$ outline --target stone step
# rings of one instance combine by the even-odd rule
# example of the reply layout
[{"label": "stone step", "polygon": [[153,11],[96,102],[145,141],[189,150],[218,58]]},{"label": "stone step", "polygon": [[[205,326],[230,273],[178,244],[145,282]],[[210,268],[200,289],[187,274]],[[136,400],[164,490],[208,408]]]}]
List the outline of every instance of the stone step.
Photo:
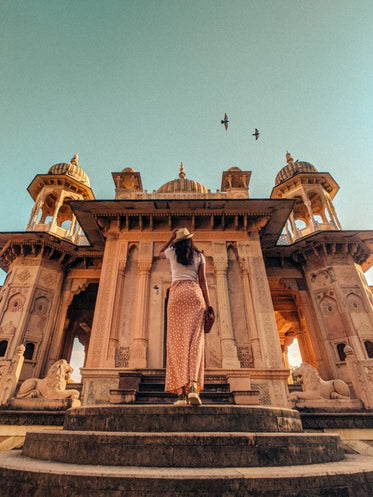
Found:
[{"label": "stone step", "polygon": [[303,431],[302,425],[299,413],[292,409],[257,406],[220,405],[185,406],[163,405],[133,405],[84,406],[68,410],[65,417],[64,429],[72,431],[99,431],[122,432],[218,432],[250,432],[264,432],[298,433]]},{"label": "stone step", "polygon": [[[203,391],[201,393],[202,395],[206,393],[213,392],[218,392],[229,393],[230,389],[229,384],[215,383],[205,383]],[[139,392],[146,391],[152,391],[165,392],[165,383],[155,383],[151,382],[151,383],[144,382],[139,385]]]},{"label": "stone step", "polygon": [[[161,403],[173,404],[176,399],[176,395],[171,394],[163,391],[148,391],[141,389],[136,395],[136,403],[145,404],[150,403],[154,403],[163,404]],[[234,404],[234,397],[232,393],[228,392],[223,392],[205,391],[202,393],[200,393],[200,397],[203,404]]]},{"label": "stone step", "polygon": [[[177,396],[165,391],[165,370],[149,373],[132,371],[128,372],[121,372],[119,375],[119,384],[117,389],[110,389],[110,402],[113,404],[132,404],[136,403],[143,404],[172,404],[175,400]],[[259,392],[255,390],[235,392],[230,392],[230,386],[227,381],[226,375],[210,374],[205,374],[204,389],[200,394],[203,403],[214,404],[231,404],[258,405]]]},{"label": "stone step", "polygon": [[373,457],[349,455],[341,462],[296,466],[271,467],[241,468],[161,468],[79,465],[37,460],[22,455],[20,451],[0,452],[0,465],[1,497],[34,497],[117,497],[121,496],[132,497],[295,497],[371,497],[373,493]]},{"label": "stone step", "polygon": [[344,456],[338,435],[291,433],[130,433],[86,432],[52,430],[27,433],[22,454],[35,458],[75,464],[85,464],[121,466],[179,467],[251,467],[311,464],[340,461]]}]

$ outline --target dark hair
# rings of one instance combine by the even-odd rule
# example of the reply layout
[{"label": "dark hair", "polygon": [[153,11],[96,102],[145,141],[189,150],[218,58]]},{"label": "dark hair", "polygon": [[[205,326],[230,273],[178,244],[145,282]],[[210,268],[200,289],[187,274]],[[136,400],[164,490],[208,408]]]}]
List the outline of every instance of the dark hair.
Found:
[{"label": "dark hair", "polygon": [[175,250],[176,258],[178,263],[187,266],[192,265],[195,254],[199,254],[200,250],[194,245],[193,241],[189,238],[176,243],[175,242],[173,246]]}]

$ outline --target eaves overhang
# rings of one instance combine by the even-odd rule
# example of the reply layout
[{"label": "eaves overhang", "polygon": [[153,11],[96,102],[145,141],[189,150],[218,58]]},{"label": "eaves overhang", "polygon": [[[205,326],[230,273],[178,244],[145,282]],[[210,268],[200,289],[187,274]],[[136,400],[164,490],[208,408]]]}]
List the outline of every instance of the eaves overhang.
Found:
[{"label": "eaves overhang", "polygon": [[270,257],[282,259],[290,258],[298,264],[302,265],[306,262],[308,258],[315,256],[319,257],[340,254],[345,255],[350,254],[356,263],[362,266],[364,272],[368,270],[373,264],[373,230],[331,230],[329,231],[319,231],[306,236],[289,245],[278,245],[266,248],[264,252],[265,257]]},{"label": "eaves overhang", "polygon": [[97,248],[86,246],[79,246],[61,238],[45,232],[0,232],[0,268],[7,272],[9,267],[9,260],[16,256],[24,256],[30,254],[35,254],[40,253],[41,249],[48,252],[48,258],[59,260],[61,263],[67,260],[71,261],[82,258],[98,258],[102,257],[102,250],[97,250]]},{"label": "eaves overhang", "polygon": [[[124,219],[132,217],[144,217],[159,218],[164,217],[175,218],[179,216],[183,217],[230,216],[244,216],[247,221],[247,230],[250,229],[251,222],[260,220],[260,230],[261,242],[263,246],[274,246],[293,207],[295,200],[289,199],[184,199],[108,200],[70,201],[69,203],[79,223],[92,246],[99,248],[105,243],[104,229],[107,224],[104,220],[117,219]],[[143,224],[139,222],[140,229]]]}]

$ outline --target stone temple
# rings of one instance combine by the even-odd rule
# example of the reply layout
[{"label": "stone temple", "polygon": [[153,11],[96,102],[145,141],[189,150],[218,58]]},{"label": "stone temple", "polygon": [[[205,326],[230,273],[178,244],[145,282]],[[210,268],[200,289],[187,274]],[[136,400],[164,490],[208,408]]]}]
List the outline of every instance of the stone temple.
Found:
[{"label": "stone temple", "polygon": [[[373,231],[343,231],[332,202],[339,187],[328,172],[320,172],[310,162],[296,161],[287,152],[285,165],[278,173],[269,199],[249,198],[250,172],[233,166],[222,173],[221,188],[213,193],[205,186],[187,177],[182,163],[177,177],[150,193],[143,189],[140,173],[129,167],[113,174],[113,200],[96,200],[86,173],[79,167],[77,154],[69,162],[53,165],[46,174],[38,174],[27,188],[35,203],[25,232],[0,232],[0,266],[8,274],[0,293],[0,495],[36,495],[43,497],[87,496],[201,496],[311,497],[328,496],[371,497],[373,489],[373,297],[363,273],[373,265]],[[217,319],[210,333],[205,336],[205,386],[200,407],[171,405],[176,397],[164,392],[168,293],[171,282],[168,260],[159,258],[159,251],[174,228],[185,227],[194,233],[195,244],[204,251],[210,295]],[[77,342],[85,349],[80,383],[69,384],[71,358]],[[288,347],[296,338],[303,364],[289,376]]]},{"label": "stone temple", "polygon": [[0,233],[0,264],[8,274],[1,291],[0,314],[0,358],[12,358],[19,344],[25,346],[25,358],[20,379],[45,376],[50,366],[62,357],[70,362],[74,341],[78,340],[84,347],[85,357],[82,371],[82,405],[132,401],[139,397],[142,382],[162,383],[166,358],[165,346],[167,291],[170,285],[169,263],[157,255],[173,228],[185,226],[195,234],[193,239],[206,256],[208,282],[217,320],[206,340],[205,371],[213,384],[219,380],[228,384],[232,403],[286,406],[289,378],[287,349],[296,337],[303,361],[315,367],[324,380],[340,378],[350,386],[352,398],[359,398],[347,366],[345,346],[351,347],[357,362],[365,365],[373,361],[373,298],[363,273],[373,264],[373,233],[369,231],[343,231],[332,203],[339,187],[328,172],[320,172],[309,162],[295,161],[287,152],[286,165],[277,173],[270,199],[251,199],[249,193],[250,172],[233,167],[222,173],[221,189],[213,193],[203,185],[187,177],[182,163],[178,177],[150,193],[143,190],[140,173],[131,168],[112,173],[115,189],[113,200],[95,200],[87,174],[79,167],[77,154],[70,162],[53,165],[46,174],[38,174],[27,188],[35,203],[25,232]]}]

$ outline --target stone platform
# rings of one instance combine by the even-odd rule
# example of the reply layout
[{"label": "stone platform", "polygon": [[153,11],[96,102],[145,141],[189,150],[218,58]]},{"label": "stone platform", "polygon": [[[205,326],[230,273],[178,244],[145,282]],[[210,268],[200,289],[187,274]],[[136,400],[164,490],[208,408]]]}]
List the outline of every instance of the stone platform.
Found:
[{"label": "stone platform", "polygon": [[23,451],[4,452],[0,454],[1,497],[25,497],[31,495],[39,497],[95,497],[182,496],[319,497],[371,497],[373,493],[373,458],[349,455],[345,458],[337,435],[303,433],[299,413],[295,410],[245,406],[130,406],[80,407],[67,412],[63,431],[34,432],[27,434]]}]

